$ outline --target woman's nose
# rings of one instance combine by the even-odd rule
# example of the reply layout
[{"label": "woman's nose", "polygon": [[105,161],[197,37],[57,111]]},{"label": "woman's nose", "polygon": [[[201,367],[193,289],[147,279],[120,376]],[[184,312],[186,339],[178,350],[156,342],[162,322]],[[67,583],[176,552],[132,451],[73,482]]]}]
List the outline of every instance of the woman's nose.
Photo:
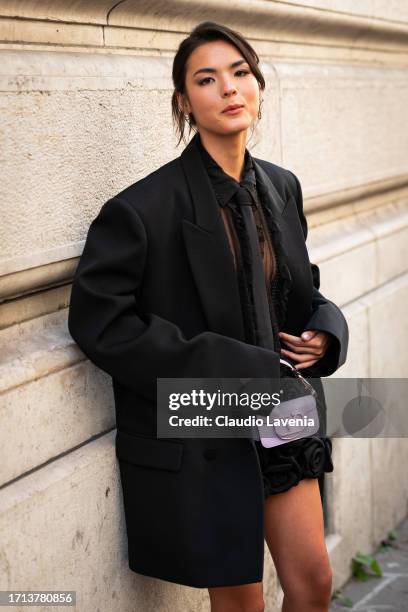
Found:
[{"label": "woman's nose", "polygon": [[228,86],[228,85],[224,87],[223,92],[223,97],[228,97],[231,95],[238,92],[235,86],[233,85]]}]

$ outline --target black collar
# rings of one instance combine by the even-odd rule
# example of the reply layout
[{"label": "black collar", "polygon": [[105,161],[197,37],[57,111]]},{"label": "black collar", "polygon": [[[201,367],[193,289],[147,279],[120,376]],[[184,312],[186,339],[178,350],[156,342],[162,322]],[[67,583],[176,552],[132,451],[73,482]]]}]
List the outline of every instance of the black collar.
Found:
[{"label": "black collar", "polygon": [[247,148],[245,149],[244,166],[241,179],[239,182],[233,177],[227,174],[209,153],[202,143],[199,133],[197,131],[197,145],[202,157],[203,162],[209,176],[217,198],[219,205],[224,206],[228,204],[240,186],[246,186],[253,195],[256,203],[256,178],[252,156]]},{"label": "black collar", "polygon": [[[194,221],[197,227],[209,232],[225,231],[219,212],[219,206],[209,177],[200,154],[198,143],[198,131],[188,143],[180,155],[180,160],[191,197],[194,213]],[[257,189],[264,202],[279,224],[284,223],[281,216],[286,204],[284,200],[274,185],[272,180],[264,165],[269,163],[252,156],[255,172]],[[227,254],[231,251],[226,250]]]}]

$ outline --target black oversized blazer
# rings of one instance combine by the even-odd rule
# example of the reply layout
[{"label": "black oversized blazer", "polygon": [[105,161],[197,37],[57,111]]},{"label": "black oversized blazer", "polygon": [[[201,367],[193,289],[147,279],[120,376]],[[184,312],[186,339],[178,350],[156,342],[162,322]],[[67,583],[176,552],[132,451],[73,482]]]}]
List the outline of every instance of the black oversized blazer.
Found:
[{"label": "black oversized blazer", "polygon": [[[264,551],[262,478],[254,442],[249,439],[156,439],[156,378],[279,377],[279,355],[272,351],[245,343],[240,301],[233,260],[219,208],[199,153],[196,134],[180,155],[108,200],[89,227],[85,246],[74,277],[68,320],[69,332],[90,360],[112,376],[117,420],[116,452],[119,464],[128,539],[129,568],[139,573],[194,587],[238,585],[262,580]],[[328,330],[335,337],[329,350],[314,369],[313,376],[329,376],[345,361],[349,330],[340,309],[319,293],[319,267],[311,265],[305,244],[307,229],[299,180],[290,170],[254,157],[257,182],[282,233],[291,276],[285,332],[297,335],[306,329]]]}]

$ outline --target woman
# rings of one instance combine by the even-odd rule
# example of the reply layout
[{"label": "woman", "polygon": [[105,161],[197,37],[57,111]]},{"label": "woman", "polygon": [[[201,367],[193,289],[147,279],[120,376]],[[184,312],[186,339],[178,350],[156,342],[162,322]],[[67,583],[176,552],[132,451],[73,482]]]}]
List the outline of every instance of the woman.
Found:
[{"label": "woman", "polygon": [[[251,439],[162,439],[156,437],[156,378],[257,378],[279,377],[281,356],[292,360],[305,375],[320,377],[333,373],[345,360],[348,338],[347,324],[339,309],[319,293],[319,269],[309,263],[305,242],[307,230],[299,181],[291,171],[251,156],[246,146],[248,131],[260,117],[261,96],[265,86],[255,51],[239,33],[208,21],[199,24],[180,45],[173,64],[173,115],[182,138],[186,123],[196,132],[182,154],[108,200],[92,223],[74,279],[68,323],[70,332],[89,359],[112,376],[117,420],[116,452],[119,462],[128,539],[129,566],[133,571],[181,584],[209,589],[212,611],[263,610],[262,576],[265,537],[284,590],[283,611],[328,610],[331,590],[331,571],[325,544],[319,481],[325,471],[332,471],[330,440],[320,435],[288,443],[270,450]],[[274,347],[261,346],[259,329],[264,323],[257,314],[248,228],[236,201],[243,185],[253,197],[252,218],[257,225],[259,252],[262,256]]]}]

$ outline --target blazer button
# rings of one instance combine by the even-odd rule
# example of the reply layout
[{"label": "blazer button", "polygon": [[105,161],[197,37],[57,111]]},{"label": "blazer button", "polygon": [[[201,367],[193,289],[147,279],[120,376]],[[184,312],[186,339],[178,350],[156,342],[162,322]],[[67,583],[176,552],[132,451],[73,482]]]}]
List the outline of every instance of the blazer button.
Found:
[{"label": "blazer button", "polygon": [[209,448],[210,449],[205,449],[203,452],[204,457],[208,460],[213,460],[215,459],[217,454],[217,451],[218,450]]}]

